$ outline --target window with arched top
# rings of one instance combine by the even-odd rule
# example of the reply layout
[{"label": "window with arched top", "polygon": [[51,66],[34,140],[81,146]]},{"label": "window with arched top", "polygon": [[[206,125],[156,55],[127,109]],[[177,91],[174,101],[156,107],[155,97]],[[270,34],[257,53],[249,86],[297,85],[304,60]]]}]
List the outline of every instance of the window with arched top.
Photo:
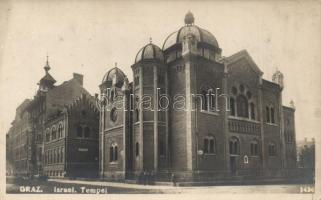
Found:
[{"label": "window with arched top", "polygon": [[139,144],[140,143],[136,142],[135,147],[135,156],[138,157],[139,155]]},{"label": "window with arched top", "polygon": [[258,141],[257,140],[253,140],[252,142],[251,140],[250,147],[250,152],[252,156],[258,156],[259,152],[258,153],[259,150],[258,145]]},{"label": "window with arched top", "polygon": [[276,122],[275,117],[275,110],[273,105],[269,105],[271,106],[266,106],[266,122],[269,123],[274,123]]},{"label": "window with arched top", "polygon": [[211,89],[209,89],[207,93],[208,103],[209,112],[210,111],[215,111],[216,104],[216,100],[214,91]]},{"label": "window with arched top", "polygon": [[48,129],[47,128],[45,136],[46,140],[46,142],[49,142],[50,140],[50,130]]},{"label": "window with arched top", "polygon": [[238,117],[242,117],[246,118],[250,117],[248,115],[248,103],[247,98],[243,95],[239,95],[237,98],[237,113]]},{"label": "window with arched top", "polygon": [[229,150],[231,155],[239,155],[240,153],[240,146],[239,139],[236,137],[232,137],[231,139],[230,137],[229,144]]},{"label": "window with arched top", "polygon": [[235,110],[236,112],[235,107],[235,102],[234,98],[231,97],[230,100],[230,115],[235,116],[236,116],[236,113]]},{"label": "window with arched top", "polygon": [[59,138],[62,138],[63,136],[63,125],[61,122],[58,127],[58,134]]},{"label": "window with arched top", "polygon": [[205,154],[215,154],[216,152],[216,142],[214,137],[212,136],[208,136],[204,138],[203,150]]},{"label": "window with arched top", "polygon": [[117,143],[112,143],[110,147],[110,162],[116,162],[118,159],[118,148]]},{"label": "window with arched top", "polygon": [[57,133],[56,128],[54,125],[51,130],[51,139],[54,140],[57,138]]}]

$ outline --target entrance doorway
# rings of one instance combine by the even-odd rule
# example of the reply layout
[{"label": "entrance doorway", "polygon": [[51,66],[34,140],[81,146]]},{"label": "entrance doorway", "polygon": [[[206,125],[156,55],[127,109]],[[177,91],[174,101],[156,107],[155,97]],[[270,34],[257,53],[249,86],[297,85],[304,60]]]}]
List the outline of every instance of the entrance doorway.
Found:
[{"label": "entrance doorway", "polygon": [[234,175],[236,174],[236,157],[235,156],[231,156],[230,159],[230,166],[231,174]]}]

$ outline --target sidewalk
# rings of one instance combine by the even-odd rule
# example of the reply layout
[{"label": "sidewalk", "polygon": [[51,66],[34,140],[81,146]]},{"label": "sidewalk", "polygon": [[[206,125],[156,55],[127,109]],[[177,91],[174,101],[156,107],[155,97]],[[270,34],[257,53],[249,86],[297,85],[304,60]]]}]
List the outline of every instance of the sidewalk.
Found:
[{"label": "sidewalk", "polygon": [[142,185],[125,183],[113,182],[94,181],[76,180],[54,179],[47,180],[49,181],[72,184],[79,184],[101,186],[127,189],[150,190],[161,191],[161,193],[200,193],[204,194],[204,193],[208,194],[213,193],[233,193],[237,194],[238,193],[242,194],[253,193],[300,193],[300,184],[289,184],[267,185],[245,185],[223,186],[197,186],[179,187],[159,185]]},{"label": "sidewalk", "polygon": [[97,181],[78,180],[77,180],[55,179],[48,179],[48,181],[51,181],[63,183],[85,184],[88,185],[88,184],[92,185],[101,186],[105,186],[121,188],[140,189],[158,189],[165,190],[179,188],[179,187],[170,186],[162,185],[145,185],[135,184],[125,183],[115,182]]}]

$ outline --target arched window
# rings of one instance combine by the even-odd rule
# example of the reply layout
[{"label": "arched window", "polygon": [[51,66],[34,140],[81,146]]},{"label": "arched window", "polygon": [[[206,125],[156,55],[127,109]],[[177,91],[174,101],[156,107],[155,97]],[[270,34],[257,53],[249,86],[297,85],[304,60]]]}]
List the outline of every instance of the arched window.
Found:
[{"label": "arched window", "polygon": [[266,110],[266,120],[269,124],[270,120],[271,122],[270,117],[270,109],[267,105]]},{"label": "arched window", "polygon": [[250,113],[251,119],[255,120],[255,104],[254,103],[250,103]]},{"label": "arched window", "polygon": [[117,161],[118,159],[118,149],[117,145],[115,146],[114,147],[114,161]]},{"label": "arched window", "polygon": [[78,126],[77,129],[77,137],[82,137],[82,134],[83,130],[81,126]]},{"label": "arched window", "polygon": [[114,144],[111,144],[110,151],[110,162],[114,162],[118,160],[118,148],[116,143],[112,143]]},{"label": "arched window", "polygon": [[251,148],[250,151],[252,156],[258,156],[258,141],[257,140],[253,140],[252,142],[251,140],[250,147]]},{"label": "arched window", "polygon": [[215,138],[211,136],[204,138],[204,148],[203,150],[205,154],[209,153],[210,154],[215,154],[216,152],[216,145]]},{"label": "arched window", "polygon": [[61,122],[58,127],[58,132],[59,138],[62,138],[63,136],[63,126]]},{"label": "arched window", "polygon": [[139,155],[139,144],[140,143],[136,142],[135,149],[135,154],[137,158]]},{"label": "arched window", "polygon": [[53,126],[51,132],[51,139],[54,140],[57,138],[57,133],[56,128],[57,127]]},{"label": "arched window", "polygon": [[85,127],[84,132],[84,136],[85,138],[89,138],[90,136],[90,128],[89,127]]},{"label": "arched window", "polygon": [[50,130],[48,128],[46,131],[46,142],[49,142],[50,140]]},{"label": "arched window", "polygon": [[276,144],[274,142],[270,142],[268,146],[269,157],[270,156],[276,156],[276,151],[277,153],[276,148]]},{"label": "arched window", "polygon": [[272,107],[270,108],[271,112],[271,123],[275,123],[275,117],[274,108]]},{"label": "arched window", "polygon": [[208,101],[207,99],[208,105],[209,111],[215,111],[216,107],[215,109],[216,105],[216,100],[215,95],[212,89],[209,89],[207,93],[207,95]]},{"label": "arched window", "polygon": [[230,98],[230,115],[235,116],[236,115],[235,110],[235,102],[234,98]]},{"label": "arched window", "polygon": [[239,139],[235,137],[232,137],[229,142],[229,150],[231,155],[239,155],[240,150]]},{"label": "arched window", "polygon": [[266,121],[269,123],[275,123],[275,111],[273,106],[267,106],[266,109]]},{"label": "arched window", "polygon": [[237,114],[239,117],[243,117],[248,118],[248,105],[247,98],[243,95],[239,95],[237,98]]}]

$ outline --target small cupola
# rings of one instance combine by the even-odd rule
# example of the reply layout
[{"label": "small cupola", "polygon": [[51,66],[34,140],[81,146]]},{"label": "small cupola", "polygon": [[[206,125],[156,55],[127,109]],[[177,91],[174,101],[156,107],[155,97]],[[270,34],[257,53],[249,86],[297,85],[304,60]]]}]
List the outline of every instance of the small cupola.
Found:
[{"label": "small cupola", "polygon": [[140,49],[136,56],[135,60],[135,64],[142,61],[158,61],[162,63],[164,62],[164,56],[162,51],[161,48],[154,44],[153,45],[152,41],[150,37],[150,43],[144,46],[144,47]]}]

